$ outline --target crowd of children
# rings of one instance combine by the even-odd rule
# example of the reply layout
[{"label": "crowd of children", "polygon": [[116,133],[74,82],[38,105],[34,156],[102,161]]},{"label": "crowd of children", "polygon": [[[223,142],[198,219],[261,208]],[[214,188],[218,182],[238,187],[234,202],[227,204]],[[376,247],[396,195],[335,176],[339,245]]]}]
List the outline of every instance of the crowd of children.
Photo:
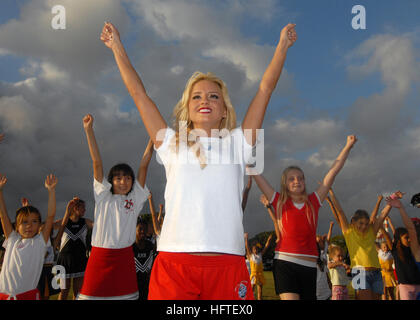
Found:
[{"label": "crowd of children", "polygon": [[[343,148],[314,193],[307,190],[303,170],[295,165],[287,168],[282,172],[280,190],[276,191],[262,174],[253,174],[244,186],[244,174],[255,165],[254,153],[260,141],[258,136],[272,94],[280,77],[289,49],[297,39],[295,24],[289,24],[282,29],[275,51],[241,125],[237,125],[235,111],[231,103],[225,83],[213,74],[194,73],[187,83],[181,99],[175,106],[173,130],[167,125],[154,102],[148,95],[138,74],[130,62],[115,26],[106,22],[100,38],[112,52],[123,81],[137,108],[150,138],[136,174],[130,166],[124,163],[117,164],[104,176],[102,160],[93,127],[94,117],[88,113],[82,121],[92,162],[95,207],[93,220],[84,218],[85,208],[84,201],[76,197],[68,202],[63,219],[54,222],[56,208],[55,197],[56,177],[50,173],[44,182],[48,193],[48,214],[43,224],[39,210],[26,203],[16,212],[15,226],[11,223],[3,196],[7,178],[0,174],[0,214],[4,237],[4,259],[0,275],[0,299],[20,300],[48,298],[52,278],[41,276],[42,270],[51,275],[51,252],[58,251],[56,264],[64,268],[65,276],[60,279],[59,299],[68,299],[71,286],[75,300],[196,300],[247,300],[262,299],[265,280],[262,259],[275,235],[269,237],[263,247],[257,243],[250,244],[241,222],[253,179],[262,193],[261,200],[272,220],[276,236],[273,267],[275,293],[283,300],[349,299],[348,285],[350,281],[359,300],[393,299],[396,285],[399,299],[417,299],[420,291],[420,248],[414,223],[407,215],[401,201],[403,193],[397,192],[386,198],[386,205],[377,218],[381,196],[371,216],[364,210],[357,210],[349,223],[332,187],[358,138],[350,134]],[[152,195],[146,185],[146,175],[154,149],[164,169],[167,181],[165,188],[165,216],[161,204],[156,215]],[[345,239],[346,249],[331,242],[332,222],[327,236],[317,236],[318,212],[324,200],[328,202]],[[392,239],[383,226],[392,207],[398,209],[406,228],[396,228]],[[138,217],[147,199],[152,213],[151,225]],[[153,226],[155,239],[147,239],[146,232]],[[246,257],[251,267],[248,273]]]}]

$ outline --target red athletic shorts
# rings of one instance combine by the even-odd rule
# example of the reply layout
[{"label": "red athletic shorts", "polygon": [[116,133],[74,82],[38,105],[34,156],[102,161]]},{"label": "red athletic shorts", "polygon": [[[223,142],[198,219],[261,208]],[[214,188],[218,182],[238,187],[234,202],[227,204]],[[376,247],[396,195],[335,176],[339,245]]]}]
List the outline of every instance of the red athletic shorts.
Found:
[{"label": "red athletic shorts", "polygon": [[40,293],[38,289],[34,289],[15,295],[10,295],[2,293],[0,293],[0,300],[40,300]]},{"label": "red athletic shorts", "polygon": [[122,300],[129,299],[137,299],[138,295],[137,276],[136,277],[134,254],[132,246],[120,249],[111,249],[96,247],[92,247],[91,253],[85,271],[83,284],[79,294],[78,299],[82,300],[87,299],[99,300],[116,299]]},{"label": "red athletic shorts", "polygon": [[216,256],[199,256],[186,253],[180,253],[160,252],[154,262],[150,279],[148,300],[253,300],[254,298],[249,276],[244,257],[236,255],[224,254]]}]

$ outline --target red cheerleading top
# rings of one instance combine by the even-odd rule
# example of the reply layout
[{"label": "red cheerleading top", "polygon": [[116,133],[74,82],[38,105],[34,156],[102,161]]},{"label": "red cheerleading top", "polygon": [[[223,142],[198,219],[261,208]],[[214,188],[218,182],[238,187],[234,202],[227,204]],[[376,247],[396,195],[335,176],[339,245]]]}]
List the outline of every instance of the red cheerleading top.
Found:
[{"label": "red cheerleading top", "polygon": [[[316,243],[316,229],[318,221],[318,214],[321,204],[318,196],[315,192],[308,195],[308,199],[314,209],[309,208],[309,216],[307,213],[307,206],[306,202],[300,210],[294,204],[290,197],[286,201],[282,208],[282,217],[283,233],[280,229],[281,234],[275,250],[277,252],[292,255],[299,255],[317,258],[318,256],[318,251]],[[274,209],[275,215],[277,218],[277,206],[280,194],[276,191],[274,198],[271,203]],[[315,223],[313,226],[313,220]]]}]

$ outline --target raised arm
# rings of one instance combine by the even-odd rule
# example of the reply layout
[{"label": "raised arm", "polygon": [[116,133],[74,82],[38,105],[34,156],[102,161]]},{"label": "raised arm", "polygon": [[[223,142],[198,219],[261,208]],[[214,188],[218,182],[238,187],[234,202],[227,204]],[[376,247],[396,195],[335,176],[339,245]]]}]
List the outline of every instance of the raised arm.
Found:
[{"label": "raised arm", "polygon": [[248,178],[248,182],[243,191],[242,200],[242,209],[243,213],[245,212],[245,208],[247,203],[249,192],[251,188],[252,184],[252,176],[249,176]]},{"label": "raised arm", "polygon": [[331,198],[328,196],[327,195],[326,200],[328,203],[330,207],[335,219],[339,226],[341,226],[339,218],[337,212],[336,208],[335,208],[333,203],[332,202]]},{"label": "raised arm", "polygon": [[337,175],[343,167],[351,150],[355,143],[356,143],[357,139],[354,135],[347,136],[347,141],[345,146],[340,153],[334,162],[332,166],[324,178],[317,190],[317,193],[322,203],[324,201]]},{"label": "raised arm", "polygon": [[60,247],[62,235],[63,235],[65,227],[72,212],[78,199],[79,198],[75,197],[67,203],[65,213],[60,225],[58,231],[57,235],[54,241],[53,247],[54,249],[58,249]]},{"label": "raised arm", "polygon": [[[251,102],[242,124],[242,130],[251,129],[254,131],[256,129],[260,129],[262,125],[268,103],[280,77],[286,58],[288,49],[292,46],[297,39],[297,35],[295,29],[295,24],[288,24],[282,29],[279,40],[272,59],[264,73],[257,92],[255,96]],[[252,139],[246,135],[246,139],[249,145],[254,145],[256,140],[256,134],[253,133]]]},{"label": "raised arm", "polygon": [[163,209],[164,205],[163,204],[159,204],[159,211],[157,219],[158,224],[160,228],[161,228],[161,227],[163,223],[164,218]]},{"label": "raised arm", "polygon": [[47,218],[46,218],[42,232],[45,242],[48,242],[51,232],[54,221],[54,219],[56,212],[56,194],[55,190],[57,183],[58,182],[56,177],[52,174],[51,174],[46,177],[45,184],[45,186],[48,191],[48,207]]},{"label": "raised arm", "polygon": [[150,210],[151,212],[152,222],[155,235],[160,235],[161,229],[161,225],[158,220],[154,207],[152,194],[151,191],[148,197]]},{"label": "raised arm", "polygon": [[86,135],[90,153],[92,161],[93,167],[94,176],[95,180],[101,183],[103,182],[103,165],[98,146],[96,140],[93,128],[93,122],[94,120],[92,115],[88,114],[83,118],[83,124]]},{"label": "raised arm", "polygon": [[395,227],[392,222],[391,218],[389,216],[385,219],[388,223],[389,227],[391,230],[393,235],[395,235]]},{"label": "raised arm", "polygon": [[331,237],[332,233],[333,225],[334,227],[334,223],[332,220],[330,223],[329,230],[327,234],[326,240],[328,245],[330,244]]},{"label": "raised arm", "polygon": [[398,199],[394,199],[396,200],[391,200],[387,201],[387,203],[398,209],[400,213],[403,222],[408,232],[409,237],[410,241],[410,248],[412,253],[414,257],[417,262],[420,262],[420,247],[415,226],[413,222],[407,214],[403,205]]},{"label": "raised arm", "polygon": [[138,172],[138,174],[137,179],[140,185],[144,188],[148,169],[149,164],[153,154],[153,142],[150,138],[149,141],[144,152],[140,165]]},{"label": "raised arm", "polygon": [[269,201],[263,193],[260,198],[260,201],[267,209],[271,219],[272,219],[274,225],[276,237],[277,237],[276,243],[277,242],[280,240],[280,232],[278,223],[271,205]]},{"label": "raised arm", "polygon": [[251,252],[249,246],[248,233],[246,233],[244,234],[244,238],[246,253],[246,257],[249,259],[251,255]]},{"label": "raised arm", "polygon": [[270,202],[275,192],[274,188],[273,188],[267,180],[261,175],[254,175],[252,176],[257,184],[257,185],[261,191]]},{"label": "raised arm", "polygon": [[12,231],[13,231],[13,227],[7,212],[5,201],[4,202],[3,189],[4,187],[7,182],[7,178],[4,175],[0,174],[0,214],[1,222],[4,234],[6,238],[7,239]]},{"label": "raised arm", "polygon": [[374,223],[376,221],[376,217],[378,213],[381,201],[382,201],[383,197],[382,195],[379,195],[377,199],[377,201],[373,210],[371,213],[370,218],[370,223]]},{"label": "raised arm", "polygon": [[332,189],[330,187],[329,193],[331,201],[337,215],[339,224],[343,233],[344,234],[347,230],[349,226],[349,224],[346,215]]},{"label": "raised arm", "polygon": [[387,203],[383,210],[382,210],[380,215],[375,221],[373,225],[374,231],[375,235],[383,225],[384,220],[386,219],[389,213],[392,208],[392,204],[394,200],[397,200],[402,198],[404,193],[400,191],[395,191],[391,196],[386,198]]},{"label": "raised arm", "polygon": [[166,123],[152,99],[147,94],[142,81],[130,61],[120,38],[119,32],[113,24],[108,22],[104,25],[101,36],[101,39],[107,47],[111,49],[120,72],[122,79],[138,110],[148,133],[157,149],[161,145],[162,141],[157,141],[156,138],[158,131],[167,127]]},{"label": "raised arm", "polygon": [[262,256],[264,256],[270,245],[271,241],[273,237],[273,234],[270,234],[268,238],[262,251]]}]

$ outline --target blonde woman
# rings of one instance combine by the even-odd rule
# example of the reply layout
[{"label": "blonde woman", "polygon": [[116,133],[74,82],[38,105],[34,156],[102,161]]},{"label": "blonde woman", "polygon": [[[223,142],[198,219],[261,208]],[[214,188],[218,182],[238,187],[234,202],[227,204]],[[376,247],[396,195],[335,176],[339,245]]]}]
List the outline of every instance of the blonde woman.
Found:
[{"label": "blonde woman", "polygon": [[316,300],[317,262],[319,255],[316,238],[316,232],[318,220],[318,211],[337,175],[343,167],[351,149],[358,139],[352,135],[347,137],[347,142],[329,171],[316,191],[311,194],[307,194],[304,173],[299,167],[291,166],[285,169],[282,175],[280,193],[276,191],[262,175],[255,175],[254,178],[258,186],[273,206],[280,237],[275,250],[275,256],[273,266],[273,273],[276,293],[280,296],[280,300]]},{"label": "blonde woman", "polygon": [[[288,49],[293,45],[297,38],[294,24],[289,24],[282,29],[279,41],[272,59],[262,78],[258,91],[251,103],[241,126],[237,128],[235,111],[230,101],[225,83],[214,75],[196,72],[188,81],[181,99],[174,109],[174,129],[168,127],[155,104],[148,95],[139,76],[131,64],[120,39],[117,29],[110,23],[106,23],[102,32],[101,39],[112,51],[124,82],[138,109],[144,124],[155,146],[158,156],[165,168],[167,180],[165,195],[165,216],[158,244],[159,254],[154,264],[150,282],[149,299],[252,299],[253,295],[245,262],[245,248],[243,236],[243,215],[241,204],[246,164],[251,161],[253,147],[256,143],[256,130],[261,128],[267,106],[281,73]],[[222,160],[216,164],[212,161],[221,156]],[[245,135],[247,130],[251,130],[252,135]],[[232,154],[234,161],[228,159]]]}]

